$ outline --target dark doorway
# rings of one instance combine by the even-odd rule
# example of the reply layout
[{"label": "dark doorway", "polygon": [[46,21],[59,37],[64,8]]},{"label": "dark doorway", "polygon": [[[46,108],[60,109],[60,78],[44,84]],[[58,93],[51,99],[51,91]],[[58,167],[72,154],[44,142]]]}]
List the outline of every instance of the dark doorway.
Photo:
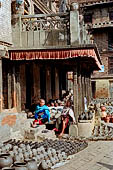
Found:
[{"label": "dark doorway", "polygon": [[45,99],[46,101],[46,71],[44,67],[43,66],[40,70],[40,90],[41,98]]},{"label": "dark doorway", "polygon": [[96,81],[92,81],[91,83],[92,87],[92,97],[95,98],[96,90]]}]

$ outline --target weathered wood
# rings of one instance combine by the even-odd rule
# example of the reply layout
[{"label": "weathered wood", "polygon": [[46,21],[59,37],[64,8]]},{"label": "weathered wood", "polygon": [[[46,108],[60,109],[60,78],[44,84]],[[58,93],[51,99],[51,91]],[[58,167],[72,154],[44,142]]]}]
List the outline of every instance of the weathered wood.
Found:
[{"label": "weathered wood", "polygon": [[59,72],[57,68],[55,68],[55,98],[58,99],[59,97]]},{"label": "weathered wood", "polygon": [[2,90],[3,91],[2,87],[3,89],[2,84],[2,59],[0,57],[0,113],[1,113],[3,105],[3,95],[2,92],[3,94]]},{"label": "weathered wood", "polygon": [[78,88],[78,114],[81,114],[82,110],[82,91],[81,78],[81,69],[80,65],[78,65],[77,74]]},{"label": "weathered wood", "polygon": [[17,105],[16,94],[16,84],[15,71],[15,66],[13,66],[12,77],[12,105],[15,109]]},{"label": "weathered wood", "polygon": [[26,99],[26,75],[25,64],[24,63],[20,65],[20,79],[21,93],[21,107],[23,111],[25,109]]},{"label": "weathered wood", "polygon": [[76,66],[73,70],[73,84],[74,82],[73,88],[74,102],[74,112],[77,124],[78,124],[78,88],[77,75],[77,68]]},{"label": "weathered wood", "polygon": [[[55,14],[44,14],[30,15],[24,15],[20,16],[23,18],[21,19],[32,18],[42,18],[51,17],[60,16],[58,17],[64,16],[68,16],[70,14],[68,13],[55,13],[57,14],[53,13]],[[18,17],[18,15],[15,15],[15,17]]]},{"label": "weathered wood", "polygon": [[92,95],[91,82],[91,73],[89,76],[89,102],[91,102]]},{"label": "weathered wood", "polygon": [[53,98],[52,97],[51,90],[51,72],[50,67],[47,67],[46,70],[46,100],[48,103],[49,99]]},{"label": "weathered wood", "polygon": [[17,111],[20,112],[21,110],[21,92],[20,79],[20,66],[19,62],[17,66],[16,64],[16,70],[17,68],[16,72],[17,70],[16,75],[16,92],[17,96],[16,94],[17,100]]},{"label": "weathered wood", "polygon": [[85,85],[84,76],[83,73],[81,78],[82,84],[82,107],[84,112],[84,107],[85,109],[84,104],[85,91]]},{"label": "weathered wood", "polygon": [[38,64],[37,63],[33,63],[33,83],[34,81],[33,85],[34,93],[33,91],[35,99],[38,100],[40,97],[40,68]]},{"label": "weathered wood", "polygon": [[11,68],[9,68],[8,77],[8,109],[11,109],[12,107],[12,99],[11,86]]}]

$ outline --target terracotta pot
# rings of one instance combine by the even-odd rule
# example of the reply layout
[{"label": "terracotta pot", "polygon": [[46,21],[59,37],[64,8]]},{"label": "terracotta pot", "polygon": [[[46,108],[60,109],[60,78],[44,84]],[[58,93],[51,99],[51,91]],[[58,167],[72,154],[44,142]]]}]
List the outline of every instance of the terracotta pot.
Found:
[{"label": "terracotta pot", "polygon": [[101,106],[101,111],[106,111],[106,107],[105,106]]},{"label": "terracotta pot", "polygon": [[13,167],[14,167],[15,170],[28,170],[28,169],[25,162],[15,162]]},{"label": "terracotta pot", "polygon": [[10,154],[0,154],[0,168],[9,167],[12,165],[13,161],[12,156],[11,158]]},{"label": "terracotta pot", "polygon": [[106,117],[107,115],[108,114],[104,111],[101,112],[101,117]]},{"label": "terracotta pot", "polygon": [[110,121],[110,117],[108,116],[106,116],[105,121],[107,123],[111,122]]},{"label": "terracotta pot", "polygon": [[110,119],[110,122],[113,123],[113,115]]},{"label": "terracotta pot", "polygon": [[101,117],[101,120],[105,121],[105,118],[107,117]]}]

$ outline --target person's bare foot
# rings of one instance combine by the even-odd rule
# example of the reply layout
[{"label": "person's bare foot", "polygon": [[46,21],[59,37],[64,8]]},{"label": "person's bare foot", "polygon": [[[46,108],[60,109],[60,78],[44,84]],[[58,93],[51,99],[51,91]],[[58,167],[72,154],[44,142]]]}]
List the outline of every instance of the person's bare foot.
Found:
[{"label": "person's bare foot", "polygon": [[39,126],[38,124],[31,124],[31,127],[35,128]]},{"label": "person's bare foot", "polygon": [[62,138],[63,134],[64,133],[60,133],[58,137],[61,138]]}]

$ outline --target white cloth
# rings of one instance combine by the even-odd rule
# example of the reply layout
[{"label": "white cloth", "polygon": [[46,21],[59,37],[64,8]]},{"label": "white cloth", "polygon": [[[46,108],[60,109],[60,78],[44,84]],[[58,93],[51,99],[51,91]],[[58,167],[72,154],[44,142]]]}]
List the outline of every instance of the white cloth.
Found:
[{"label": "white cloth", "polygon": [[68,108],[64,107],[62,113],[62,115],[69,115],[73,120],[75,123],[75,118],[73,110],[70,108]]}]

